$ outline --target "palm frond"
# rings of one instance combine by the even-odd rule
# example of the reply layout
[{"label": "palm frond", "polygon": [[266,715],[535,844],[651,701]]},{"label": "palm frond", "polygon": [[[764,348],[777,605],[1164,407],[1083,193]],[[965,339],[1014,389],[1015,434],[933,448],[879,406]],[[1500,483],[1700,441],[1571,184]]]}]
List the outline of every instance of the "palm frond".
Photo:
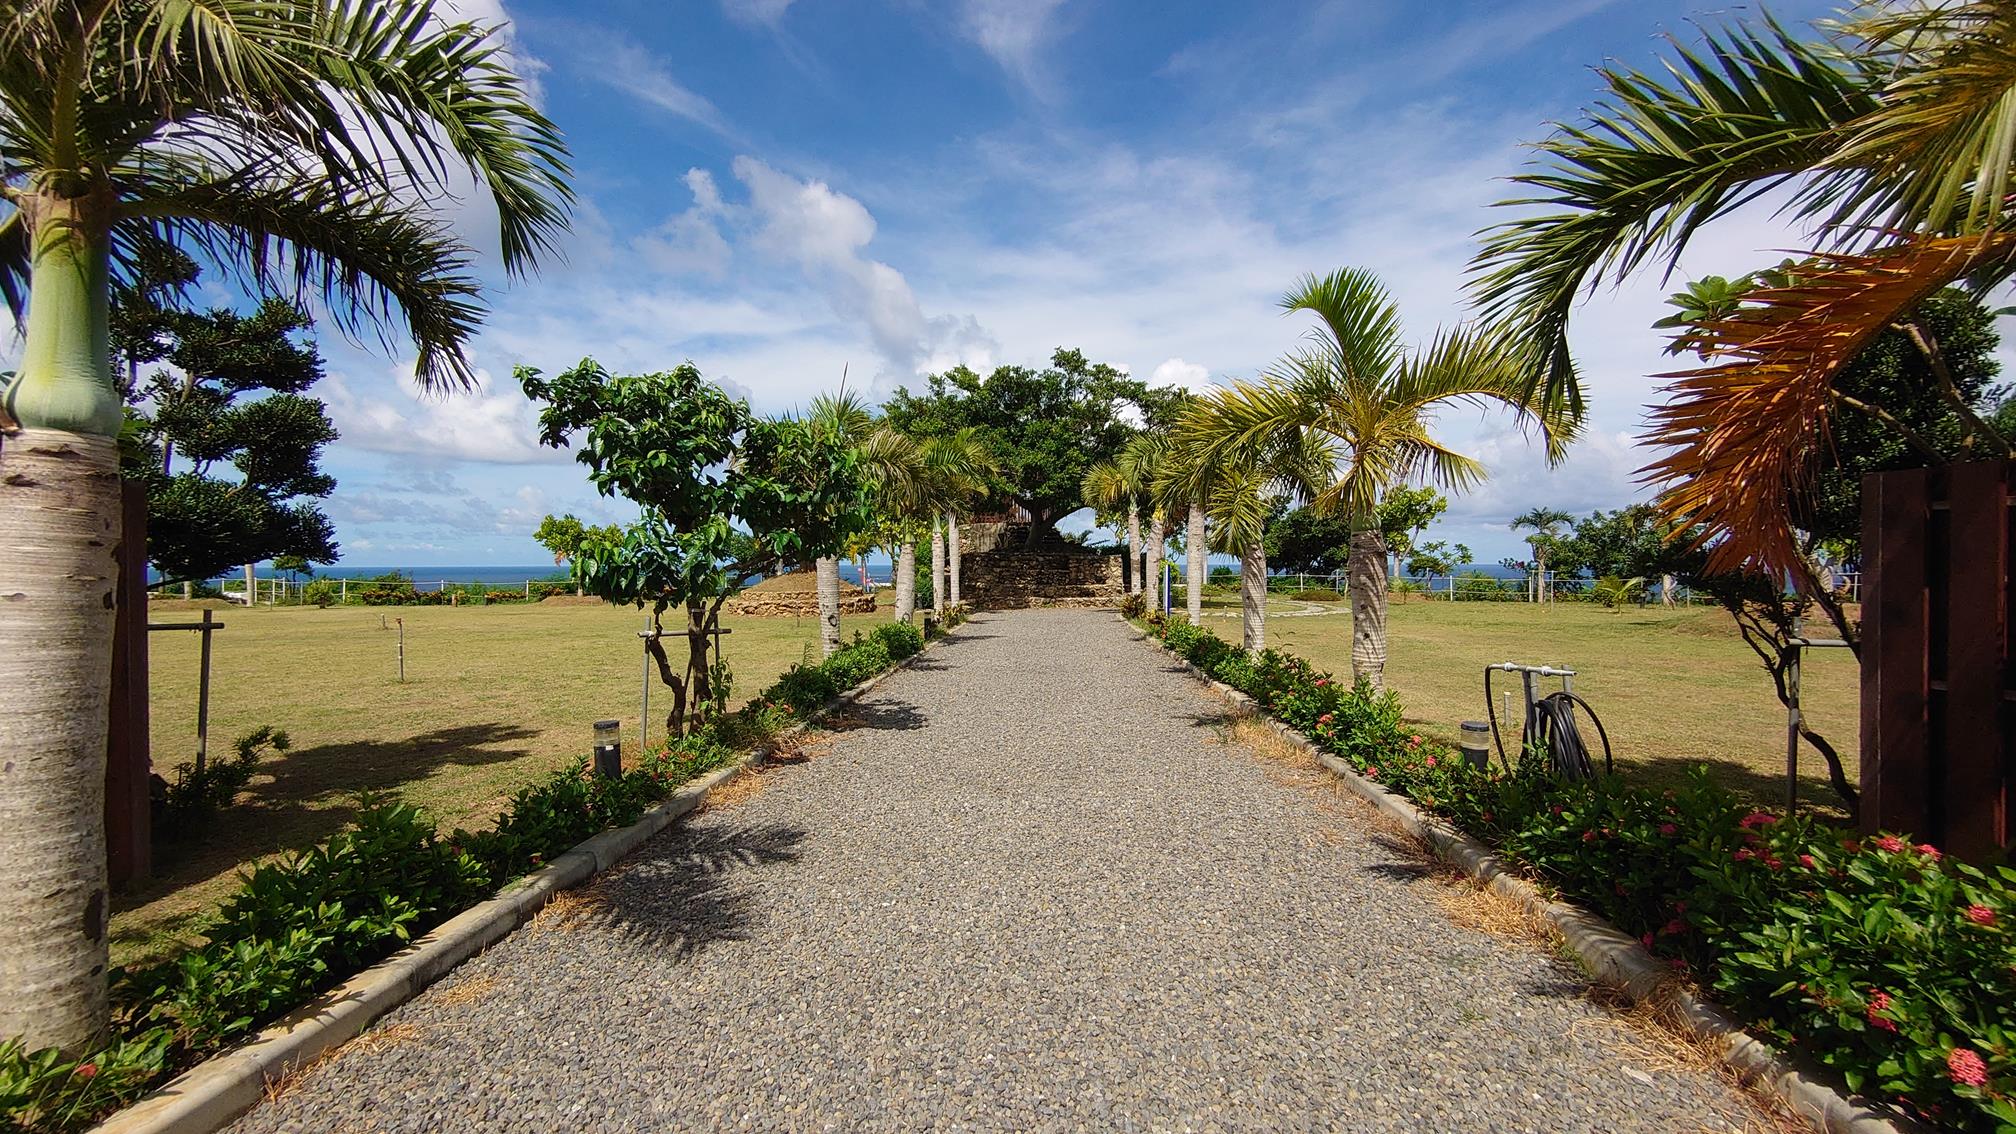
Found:
[{"label": "palm frond", "polygon": [[1825,450],[1834,377],[1867,343],[1898,317],[1954,280],[1989,266],[2004,269],[2016,261],[2016,233],[1910,241],[1868,254],[1818,254],[1806,262],[1791,285],[1753,291],[1742,308],[1702,328],[1711,353],[1729,361],[1668,375],[1667,397],[1651,413],[1649,441],[1672,451],[1642,470],[1648,482],[1664,484],[1659,506],[1670,520],[1693,532],[1693,544],[1711,548],[1710,568],[1726,571],[1748,566],[1781,573],[1796,571],[1801,561],[1792,522],[1792,502],[1809,486],[1817,456]]},{"label": "palm frond", "polygon": [[1665,79],[1617,66],[1598,70],[1611,99],[1593,107],[1578,124],[1560,124],[1557,135],[1537,145],[1540,167],[1511,178],[1526,192],[1499,205],[1541,211],[1487,228],[1472,266],[1472,291],[1486,317],[1520,342],[1528,377],[1548,411],[1580,419],[1584,400],[1566,336],[1572,307],[1584,290],[1624,277],[1648,262],[1663,259],[1670,268],[1696,229],[1811,168],[1831,153],[1845,124],[1878,108],[1869,67],[1823,45],[1802,43],[1773,22],[1760,29],[1737,27],[1709,35],[1698,52],[1675,43]]},{"label": "palm frond", "polygon": [[1327,371],[1351,384],[1380,383],[1394,368],[1403,351],[1398,307],[1380,280],[1368,270],[1342,267],[1326,276],[1307,275],[1278,302],[1284,312],[1308,311],[1320,320],[1323,329],[1311,332],[1310,339],[1331,364]]}]

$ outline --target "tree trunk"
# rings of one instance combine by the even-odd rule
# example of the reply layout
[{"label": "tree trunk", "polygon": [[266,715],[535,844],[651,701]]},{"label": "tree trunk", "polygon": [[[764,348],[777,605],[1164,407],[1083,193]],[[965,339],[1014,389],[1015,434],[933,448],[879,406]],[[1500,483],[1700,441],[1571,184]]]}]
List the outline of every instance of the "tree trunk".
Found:
[{"label": "tree trunk", "polygon": [[1662,606],[1669,608],[1675,605],[1674,591],[1675,583],[1674,576],[1667,574],[1661,576],[1661,598]]},{"label": "tree trunk", "polygon": [[1141,564],[1143,548],[1138,506],[1130,501],[1128,511],[1127,542],[1131,580],[1128,587],[1129,593],[1137,593],[1142,590],[1143,582]]},{"label": "tree trunk", "polygon": [[1537,574],[1536,593],[1536,602],[1542,604],[1550,601],[1547,585],[1546,558],[1544,552],[1536,549],[1536,570]]},{"label": "tree trunk", "polygon": [[243,568],[245,587],[245,602],[248,609],[256,604],[256,588],[255,565],[247,563]]},{"label": "tree trunk", "polygon": [[1151,610],[1162,610],[1162,566],[1165,539],[1163,518],[1159,512],[1153,515],[1149,526],[1144,571],[1145,593],[1148,597],[1148,605]]},{"label": "tree trunk", "polygon": [[916,558],[914,541],[906,540],[898,546],[894,570],[895,615],[896,621],[908,623],[913,618],[916,602]]},{"label": "tree trunk", "polygon": [[1205,512],[1200,504],[1191,504],[1188,514],[1186,537],[1186,603],[1190,625],[1200,625],[1203,590],[1207,577],[1207,562]]},{"label": "tree trunk", "polygon": [[950,604],[957,606],[961,601],[961,544],[957,518],[948,512],[945,517],[947,536],[948,570],[948,591]]},{"label": "tree trunk", "polygon": [[0,1037],[19,1037],[29,1051],[53,1046],[78,1055],[101,1041],[107,1028],[107,874],[103,812],[121,508],[116,436],[124,414],[112,381],[107,347],[110,195],[65,199],[30,191],[16,201],[31,234],[30,304],[20,369],[0,398],[14,423],[0,439],[0,679],[10,715],[0,731]]},{"label": "tree trunk", "polygon": [[946,605],[945,579],[947,562],[947,551],[944,532],[934,515],[932,520],[931,551],[931,582],[932,586],[931,609],[942,614]]},{"label": "tree trunk", "polygon": [[830,656],[840,648],[839,565],[836,557],[826,556],[815,560],[815,576],[820,628],[822,656]]},{"label": "tree trunk", "polygon": [[1368,682],[1374,690],[1383,689],[1383,671],[1387,656],[1387,609],[1388,603],[1385,547],[1383,537],[1377,530],[1355,532],[1350,539],[1348,564],[1353,620],[1353,635],[1351,655],[1354,682]]},{"label": "tree trunk", "polygon": [[869,570],[865,553],[856,558],[855,564],[861,589],[866,593],[873,594],[876,588]]},{"label": "tree trunk", "polygon": [[1245,548],[1241,558],[1240,581],[1242,605],[1242,643],[1248,652],[1257,653],[1265,648],[1266,557],[1263,543],[1257,539]]}]

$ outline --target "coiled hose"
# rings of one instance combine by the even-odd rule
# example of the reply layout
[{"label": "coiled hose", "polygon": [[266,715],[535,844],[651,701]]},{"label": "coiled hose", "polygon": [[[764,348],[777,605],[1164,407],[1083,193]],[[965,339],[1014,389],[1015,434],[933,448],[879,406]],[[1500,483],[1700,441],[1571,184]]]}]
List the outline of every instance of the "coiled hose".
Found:
[{"label": "coiled hose", "polygon": [[[1603,746],[1605,774],[1614,770],[1612,748],[1600,720],[1586,701],[1572,692],[1560,690],[1538,699],[1532,706],[1522,730],[1521,752],[1540,752],[1546,755],[1550,770],[1557,779],[1583,780],[1595,777],[1593,761],[1575,719],[1577,705],[1594,726]],[[1487,711],[1502,764],[1510,771],[1512,766],[1506,754],[1491,692],[1491,666],[1485,672]]]}]

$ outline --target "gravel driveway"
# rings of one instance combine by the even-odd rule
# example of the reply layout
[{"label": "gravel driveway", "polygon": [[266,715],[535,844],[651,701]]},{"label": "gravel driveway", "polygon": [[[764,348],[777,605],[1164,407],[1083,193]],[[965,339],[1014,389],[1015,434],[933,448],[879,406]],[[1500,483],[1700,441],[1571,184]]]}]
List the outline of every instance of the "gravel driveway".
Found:
[{"label": "gravel driveway", "polygon": [[1742,1129],[1756,1114],[1716,1079],[1654,1060],[1583,994],[1580,976],[1545,952],[1457,927],[1436,907],[1415,863],[1354,815],[1328,809],[1223,740],[1219,704],[1109,613],[1034,611],[982,616],[862,702],[850,727],[806,762],[764,775],[758,793],[672,829],[582,897],[567,900],[461,969],[237,1124],[237,1131],[409,1131],[735,1129],[1682,1131]]}]

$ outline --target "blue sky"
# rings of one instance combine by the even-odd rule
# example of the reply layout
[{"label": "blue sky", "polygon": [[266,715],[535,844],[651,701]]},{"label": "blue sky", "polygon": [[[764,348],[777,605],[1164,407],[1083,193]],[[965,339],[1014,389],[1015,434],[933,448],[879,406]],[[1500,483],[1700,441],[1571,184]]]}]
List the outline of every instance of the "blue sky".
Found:
[{"label": "blue sky", "polygon": [[[498,292],[476,355],[488,388],[443,400],[414,393],[409,358],[365,351],[326,334],[331,377],[324,392],[343,435],[327,462],[341,485],[328,504],[350,565],[525,563],[541,557],[528,532],[550,510],[617,519],[621,506],[598,500],[568,457],[535,448],[531,410],[509,379],[519,363],[557,370],[591,354],[613,369],[666,368],[688,358],[768,411],[801,405],[848,374],[876,395],[950,364],[1038,363],[1063,344],[1149,377],[1194,386],[1253,373],[1292,345],[1302,328],[1273,305],[1300,274],[1356,264],[1379,272],[1396,292],[1414,339],[1462,317],[1463,267],[1528,142],[1596,96],[1590,66],[1610,58],[1650,63],[1666,30],[1690,37],[1689,17],[1717,20],[1742,9],[1663,0],[1340,0],[1331,4],[1115,3],[1061,0],[460,0],[475,18],[508,20],[512,50],[573,147],[581,201],[567,259]],[[1632,472],[1648,458],[1631,443],[1665,360],[1650,324],[1668,287],[1650,277],[1591,299],[1573,332],[1595,399],[1589,432],[1565,465],[1553,470],[1502,416],[1446,415],[1443,433],[1492,468],[1491,484],[1454,504],[1441,534],[1469,543],[1484,562],[1521,550],[1505,521],[1537,503],[1583,512],[1643,496]],[[1760,210],[1716,228],[1683,263],[1682,275],[1745,272],[1801,242]],[[472,201],[451,209],[479,247],[495,247],[488,210]],[[1772,10],[1788,22],[1824,16],[1831,5],[1783,2]]]}]

